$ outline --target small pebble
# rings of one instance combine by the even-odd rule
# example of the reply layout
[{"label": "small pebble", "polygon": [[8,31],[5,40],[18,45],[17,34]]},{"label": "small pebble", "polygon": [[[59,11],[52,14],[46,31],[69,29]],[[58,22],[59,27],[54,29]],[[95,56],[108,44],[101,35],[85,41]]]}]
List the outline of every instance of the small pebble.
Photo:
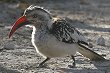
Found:
[{"label": "small pebble", "polygon": [[89,47],[92,48],[93,48],[93,44],[91,43],[89,43]]},{"label": "small pebble", "polygon": [[104,46],[105,46],[105,40],[102,36],[102,35],[99,37],[98,38],[96,41],[97,45]]}]

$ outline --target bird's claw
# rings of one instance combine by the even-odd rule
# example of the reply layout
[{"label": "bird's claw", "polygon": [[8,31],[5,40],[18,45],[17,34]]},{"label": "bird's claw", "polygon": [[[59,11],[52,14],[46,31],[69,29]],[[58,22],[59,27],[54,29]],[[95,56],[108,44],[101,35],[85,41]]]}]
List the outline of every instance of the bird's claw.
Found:
[{"label": "bird's claw", "polygon": [[48,66],[46,64],[40,65],[40,64],[36,67],[39,68],[46,68]]},{"label": "bird's claw", "polygon": [[76,67],[72,65],[68,65],[69,68],[74,68]]},{"label": "bird's claw", "polygon": [[75,68],[75,63],[71,64],[73,65],[68,65],[69,68]]}]

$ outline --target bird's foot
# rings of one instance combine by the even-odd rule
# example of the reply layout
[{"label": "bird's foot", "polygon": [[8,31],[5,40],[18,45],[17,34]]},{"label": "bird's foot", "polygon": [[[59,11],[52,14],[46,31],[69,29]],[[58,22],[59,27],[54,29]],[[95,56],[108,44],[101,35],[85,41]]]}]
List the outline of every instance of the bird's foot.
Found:
[{"label": "bird's foot", "polygon": [[69,68],[74,68],[76,67],[72,65],[68,65]]},{"label": "bird's foot", "polygon": [[69,68],[75,68],[75,63],[71,64],[73,65],[68,65]]},{"label": "bird's foot", "polygon": [[37,68],[46,68],[48,66],[44,63],[47,61],[51,59],[47,57],[46,59],[37,66]]},{"label": "bird's foot", "polygon": [[40,64],[36,67],[39,68],[46,68],[47,66],[47,64],[43,64],[43,65]]}]

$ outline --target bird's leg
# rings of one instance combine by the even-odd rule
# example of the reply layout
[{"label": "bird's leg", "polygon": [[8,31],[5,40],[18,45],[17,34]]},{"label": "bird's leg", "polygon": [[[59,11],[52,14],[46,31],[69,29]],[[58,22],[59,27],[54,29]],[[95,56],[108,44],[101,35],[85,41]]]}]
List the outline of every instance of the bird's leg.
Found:
[{"label": "bird's leg", "polygon": [[71,55],[72,58],[74,62],[73,63],[74,68],[75,66],[75,59],[73,55]]},{"label": "bird's leg", "polygon": [[73,55],[71,55],[71,59],[72,58],[74,62],[73,61],[72,65],[69,65],[70,68],[74,68],[75,66],[75,59]]},{"label": "bird's leg", "polygon": [[38,65],[38,67],[43,67],[45,62],[51,59],[47,57],[47,58]]}]

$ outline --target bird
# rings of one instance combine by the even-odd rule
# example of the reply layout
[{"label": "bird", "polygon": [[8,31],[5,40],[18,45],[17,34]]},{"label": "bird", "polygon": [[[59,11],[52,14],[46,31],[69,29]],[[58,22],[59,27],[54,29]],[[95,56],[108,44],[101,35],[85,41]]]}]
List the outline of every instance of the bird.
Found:
[{"label": "bird", "polygon": [[[51,59],[51,58],[62,57],[70,56],[72,58],[73,62],[71,66],[72,67],[74,67],[76,63],[75,62],[75,57],[74,57],[76,53],[77,52],[81,53],[84,56],[90,59],[90,60],[97,61],[102,61],[106,59],[100,55],[89,49],[89,45],[86,39],[83,34],[79,32],[76,28],[71,25],[70,24],[65,18],[55,17],[53,17],[51,13],[46,9],[42,7],[34,5],[31,5],[25,10],[23,15],[14,23],[9,33],[9,38],[11,37],[16,30],[25,25],[28,25],[33,27],[32,38],[32,43],[35,48],[37,52],[38,53],[45,58],[38,66],[39,67],[43,67],[47,61]],[[73,24],[74,26],[74,23]]]}]

